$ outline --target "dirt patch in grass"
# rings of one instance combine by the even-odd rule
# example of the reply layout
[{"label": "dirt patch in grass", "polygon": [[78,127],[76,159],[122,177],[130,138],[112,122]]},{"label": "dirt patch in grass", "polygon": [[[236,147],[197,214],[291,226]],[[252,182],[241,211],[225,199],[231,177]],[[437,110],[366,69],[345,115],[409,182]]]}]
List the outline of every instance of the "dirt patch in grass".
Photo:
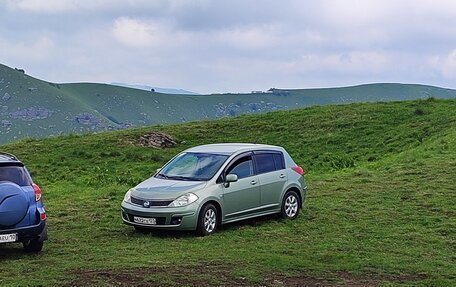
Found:
[{"label": "dirt patch in grass", "polygon": [[160,148],[169,148],[175,146],[177,143],[175,139],[171,136],[165,133],[156,131],[152,131],[147,133],[140,136],[139,138],[131,140],[129,140],[125,141],[129,144],[137,145],[145,147]]},{"label": "dirt patch in grass", "polygon": [[69,273],[76,278],[67,284],[67,286],[145,286],[149,287],[162,286],[253,286],[248,281],[242,278],[236,278],[231,274],[231,270],[223,266],[211,264],[212,265],[204,265],[181,267],[170,266],[162,267],[140,267],[133,269],[128,269],[118,270],[114,269],[96,270],[74,270]]},{"label": "dirt patch in grass", "polygon": [[279,274],[264,274],[262,279],[253,281],[249,279],[233,275],[232,269],[227,266],[210,264],[210,265],[185,266],[177,267],[173,266],[161,267],[141,267],[133,269],[124,269],[120,270],[114,269],[83,270],[79,269],[71,271],[70,274],[74,279],[65,286],[142,286],[146,287],[167,286],[199,286],[203,287],[212,286],[230,286],[234,287],[247,286],[269,287],[292,286],[328,286],[369,287],[378,286],[386,282],[393,282],[397,283],[418,281],[426,278],[426,276],[405,274],[401,275],[356,275],[349,273],[342,272],[333,274],[328,274],[328,276],[312,276],[304,274],[300,274],[293,276],[286,276]]}]

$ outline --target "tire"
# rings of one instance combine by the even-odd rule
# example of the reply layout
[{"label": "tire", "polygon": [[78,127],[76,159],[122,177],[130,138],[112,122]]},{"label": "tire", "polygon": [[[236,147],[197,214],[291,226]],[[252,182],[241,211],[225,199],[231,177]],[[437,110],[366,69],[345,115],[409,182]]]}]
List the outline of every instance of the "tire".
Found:
[{"label": "tire", "polygon": [[26,241],[23,242],[23,246],[26,252],[29,253],[37,253],[41,251],[43,247],[43,241],[39,241],[39,239],[34,239]]},{"label": "tire", "polygon": [[205,205],[204,205],[200,212],[198,219],[197,229],[196,231],[198,235],[202,236],[206,236],[211,234],[215,232],[218,226],[218,213],[217,209],[213,204],[209,203]]},{"label": "tire", "polygon": [[281,217],[287,219],[294,219],[298,216],[300,208],[300,202],[298,194],[294,191],[292,190],[288,190],[290,191],[287,191],[283,199],[281,210]]}]

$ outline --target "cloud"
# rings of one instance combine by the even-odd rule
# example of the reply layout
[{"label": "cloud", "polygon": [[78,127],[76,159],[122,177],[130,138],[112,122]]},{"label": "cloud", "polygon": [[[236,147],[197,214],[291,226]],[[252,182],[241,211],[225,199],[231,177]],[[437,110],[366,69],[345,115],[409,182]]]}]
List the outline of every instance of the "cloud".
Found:
[{"label": "cloud", "polygon": [[27,13],[38,14],[51,14],[56,15],[67,14],[83,14],[87,13],[100,15],[105,14],[109,15],[121,13],[134,14],[146,13],[153,14],[158,13],[164,9],[171,7],[168,0],[156,0],[152,1],[146,0],[4,0],[4,3],[0,3],[0,5],[4,4],[8,10],[16,12],[18,11]]},{"label": "cloud", "polygon": [[54,55],[55,43],[50,37],[44,35],[38,37],[34,39],[26,39],[22,41],[13,42],[0,38],[0,54],[6,54],[11,57],[22,58],[21,62],[24,63],[28,61],[31,62],[38,63],[47,60]]},{"label": "cloud", "polygon": [[276,42],[280,40],[280,37],[276,34],[275,27],[271,25],[264,25],[257,27],[248,27],[242,28],[238,27],[233,29],[219,31],[215,34],[218,41],[223,44],[227,44],[235,48],[242,49],[260,49],[269,48],[275,45]]},{"label": "cloud", "polygon": [[429,61],[432,66],[444,77],[450,79],[456,79],[456,49],[453,49],[451,52],[446,55],[440,56],[435,56],[431,57]]},{"label": "cloud", "polygon": [[[195,41],[191,38],[199,35],[193,35],[190,33],[173,29],[173,24],[167,21],[151,20],[145,20],[129,17],[120,17],[115,20],[112,26],[112,34],[115,39],[127,47],[134,48],[157,48],[153,51],[164,51],[177,47],[180,49],[186,44],[186,41]],[[144,50],[142,51],[146,52],[149,50]]]},{"label": "cloud", "polygon": [[159,29],[155,26],[150,23],[146,23],[142,21],[126,17],[122,17],[115,20],[113,27],[113,34],[116,39],[125,45],[133,47],[146,47],[150,46],[159,42]]},{"label": "cloud", "polygon": [[262,0],[261,5],[255,0],[205,0],[191,1],[169,0],[0,0],[0,63],[23,67],[35,76],[50,81],[81,81],[129,82],[178,87],[202,92],[245,91],[272,87],[297,87],[346,85],[375,81],[414,82],[455,87],[456,1],[442,0],[437,3],[429,0],[416,1],[370,0],[328,0],[314,1],[292,0]]},{"label": "cloud", "polygon": [[353,51],[346,53],[335,53],[322,55],[316,54],[309,54],[303,55],[299,61],[294,64],[301,70],[318,71],[322,74],[326,73],[339,74],[356,74],[361,75],[365,73],[376,74],[383,72],[391,63],[388,58],[388,55],[380,52],[372,51]]},{"label": "cloud", "polygon": [[9,9],[16,10],[22,10],[27,12],[40,13],[58,13],[70,11],[78,8],[78,2],[73,0],[68,1],[66,0],[48,0],[44,1],[36,0],[7,0],[7,4]]}]

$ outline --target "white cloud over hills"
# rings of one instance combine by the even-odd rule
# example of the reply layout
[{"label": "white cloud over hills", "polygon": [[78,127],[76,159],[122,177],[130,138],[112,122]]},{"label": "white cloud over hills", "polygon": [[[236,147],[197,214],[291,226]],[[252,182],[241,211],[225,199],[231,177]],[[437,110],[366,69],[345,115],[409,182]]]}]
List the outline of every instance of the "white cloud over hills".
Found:
[{"label": "white cloud over hills", "polygon": [[115,0],[7,0],[0,3],[0,63],[25,69],[31,75],[55,82],[78,81],[124,82],[184,88],[202,93],[265,90],[272,86],[286,88],[325,87],[375,82],[403,82],[428,84],[455,88],[456,68],[456,1],[333,0],[321,1],[273,1],[233,0],[229,1]]}]

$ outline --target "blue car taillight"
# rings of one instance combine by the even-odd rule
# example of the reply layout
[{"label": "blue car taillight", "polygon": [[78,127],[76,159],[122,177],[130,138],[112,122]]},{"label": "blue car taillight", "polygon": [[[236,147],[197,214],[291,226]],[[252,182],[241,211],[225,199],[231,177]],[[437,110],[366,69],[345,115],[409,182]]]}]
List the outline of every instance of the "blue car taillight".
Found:
[{"label": "blue car taillight", "polygon": [[40,199],[41,201],[42,194],[41,190],[38,185],[37,186],[34,182],[32,185],[34,192],[35,196],[35,200],[37,203]]}]

